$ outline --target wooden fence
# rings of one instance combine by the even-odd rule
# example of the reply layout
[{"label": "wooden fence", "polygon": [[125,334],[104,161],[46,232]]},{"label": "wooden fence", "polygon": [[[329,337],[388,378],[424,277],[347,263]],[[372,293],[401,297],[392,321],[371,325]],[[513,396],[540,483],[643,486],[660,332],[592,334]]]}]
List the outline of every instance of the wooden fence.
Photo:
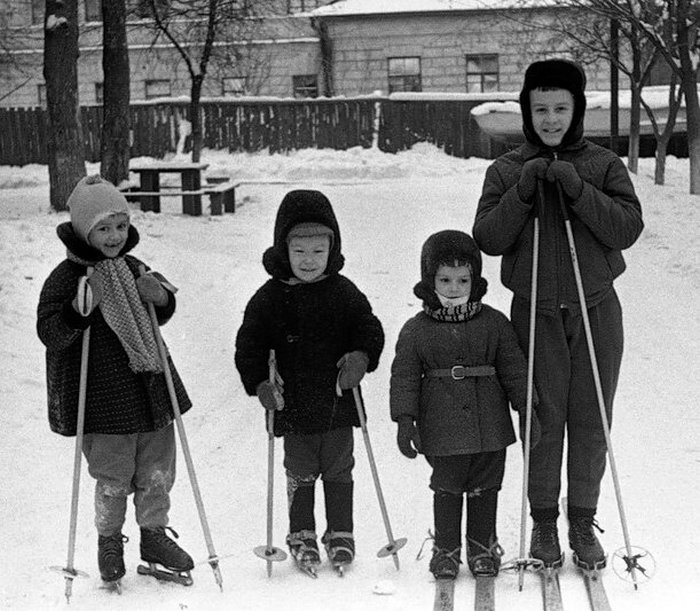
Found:
[{"label": "wooden fence", "polygon": [[[384,98],[311,99],[310,100],[206,101],[201,104],[201,117],[204,147],[208,149],[253,152],[267,150],[272,153],[308,148],[328,148],[343,150],[358,146],[369,148],[375,141],[380,150],[393,153],[411,148],[416,142],[431,142],[452,156],[494,158],[507,150],[508,146],[489,137],[480,130],[469,111],[481,101],[420,99],[400,100]],[[130,109],[132,132],[131,157],[146,156],[161,158],[178,150],[189,151],[190,141],[185,132],[189,110],[186,102],[159,104],[132,104]],[[0,108],[0,165],[25,165],[31,163],[47,163],[46,151],[48,114],[44,108]],[[86,161],[100,161],[102,106],[81,107]],[[688,156],[684,138],[673,139],[668,154]],[[641,156],[653,156],[654,141],[643,137]],[[626,155],[626,138],[619,138],[613,146],[618,153]],[[601,144],[610,145],[609,139],[601,139]]]}]

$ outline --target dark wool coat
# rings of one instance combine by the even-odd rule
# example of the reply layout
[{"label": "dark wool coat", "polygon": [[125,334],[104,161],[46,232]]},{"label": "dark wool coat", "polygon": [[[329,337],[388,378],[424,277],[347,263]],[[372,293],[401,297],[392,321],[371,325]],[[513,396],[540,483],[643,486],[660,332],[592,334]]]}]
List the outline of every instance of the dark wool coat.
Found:
[{"label": "dark wool coat", "polygon": [[[79,278],[86,274],[86,266],[66,259],[53,270],[43,285],[37,312],[37,333],[46,348],[48,411],[50,427],[54,432],[68,436],[76,435],[76,428],[83,330],[90,326],[90,336],[84,433],[126,434],[158,430],[173,421],[173,414],[164,374],[136,373],[130,369],[127,355],[117,336],[106,323],[98,307],[85,319],[73,310],[71,303],[76,294]],[[68,222],[58,227],[59,236],[71,252],[83,260],[95,262],[102,258],[101,253],[78,239]],[[169,363],[180,409],[183,414],[191,407],[191,402],[171,359]],[[128,240],[122,254],[136,277],[141,261],[127,254],[138,243],[138,232],[131,226]],[[169,304],[163,308],[155,307],[160,325],[168,321],[175,311],[175,296],[169,293]]]},{"label": "dark wool coat", "polygon": [[[621,251],[634,243],[643,229],[641,206],[625,166],[616,153],[583,139],[583,123],[585,111],[585,75],[575,63],[559,60],[550,60],[532,65],[528,70],[520,99],[526,143],[494,161],[487,170],[473,228],[473,235],[481,250],[490,255],[502,255],[501,282],[521,299],[530,300],[534,226],[533,204],[520,200],[517,185],[524,163],[536,157],[556,158],[573,164],[583,182],[581,196],[571,201],[564,195],[568,208],[587,305],[591,307],[601,302],[612,288],[613,280],[625,270],[625,264]],[[556,184],[544,180],[545,202],[538,206],[540,235],[539,270],[537,307],[540,312],[553,314],[561,305],[578,309],[579,303],[563,215],[560,207]],[[529,91],[538,86],[553,86],[568,89],[575,99],[572,123],[559,146],[554,149],[545,146],[535,132],[531,115]]]},{"label": "dark wool coat", "polygon": [[[445,322],[436,320],[422,312],[407,321],[400,332],[391,371],[390,404],[391,416],[394,421],[407,414],[417,421],[424,455],[442,456],[497,451],[516,441],[509,410],[509,400],[515,409],[523,409],[526,402],[526,382],[527,366],[513,329],[505,315],[484,304],[481,311],[469,320],[461,322]],[[495,367],[496,375],[455,380],[450,377],[425,377],[427,370],[449,368],[458,364],[467,366],[490,365]]]},{"label": "dark wool coat", "polygon": [[[276,220],[274,245],[264,253],[263,264],[272,277],[253,296],[246,307],[243,322],[237,334],[235,362],[248,395],[255,395],[257,385],[268,378],[268,359],[270,350],[275,349],[278,371],[284,382],[285,409],[275,412],[274,435],[319,433],[346,426],[360,426],[352,391],[346,389],[339,398],[336,394],[337,362],[348,351],[363,350],[369,357],[368,372],[376,370],[384,342],[383,329],[364,294],[347,278],[338,273],[343,264],[340,233],[335,216],[328,200],[317,191],[292,191],[282,202]],[[333,230],[333,238],[325,278],[316,282],[300,283],[293,281],[287,253],[286,237],[292,227],[301,222],[318,222]]]}]

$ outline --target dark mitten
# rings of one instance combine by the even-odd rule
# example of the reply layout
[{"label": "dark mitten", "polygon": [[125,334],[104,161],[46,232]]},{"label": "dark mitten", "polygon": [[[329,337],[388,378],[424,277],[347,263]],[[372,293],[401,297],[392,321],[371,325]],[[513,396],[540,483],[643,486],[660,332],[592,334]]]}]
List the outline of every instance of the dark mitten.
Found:
[{"label": "dark mitten", "polygon": [[282,395],[283,390],[280,385],[265,380],[259,384],[256,389],[256,393],[259,400],[265,409],[270,411],[281,410],[284,406],[284,399]]},{"label": "dark mitten", "polygon": [[357,386],[365,375],[369,362],[369,358],[365,352],[361,351],[352,351],[343,355],[336,365],[339,369],[338,382],[339,387],[344,390],[353,388]]},{"label": "dark mitten", "polygon": [[546,177],[549,182],[559,182],[563,190],[570,199],[575,200],[581,196],[583,189],[583,182],[576,169],[572,163],[556,160],[552,162],[547,171]]},{"label": "dark mitten", "polygon": [[404,456],[413,460],[421,450],[421,445],[419,431],[412,417],[408,416],[399,417],[398,423],[397,442],[399,449]]},{"label": "dark mitten", "polygon": [[543,158],[540,157],[530,160],[524,163],[521,172],[517,187],[518,194],[521,200],[525,202],[531,202],[536,190],[538,180],[544,180],[547,173],[548,161]]}]

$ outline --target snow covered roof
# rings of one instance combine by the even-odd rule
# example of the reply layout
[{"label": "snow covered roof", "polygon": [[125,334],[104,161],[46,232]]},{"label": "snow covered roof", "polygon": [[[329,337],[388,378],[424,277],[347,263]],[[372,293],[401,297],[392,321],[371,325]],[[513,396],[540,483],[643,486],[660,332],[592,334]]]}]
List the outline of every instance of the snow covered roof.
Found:
[{"label": "snow covered roof", "polygon": [[313,16],[333,17],[338,16],[403,13],[409,13],[482,10],[494,10],[508,8],[533,8],[551,6],[556,3],[551,0],[530,0],[525,2],[516,0],[342,0],[316,9],[308,13]]}]

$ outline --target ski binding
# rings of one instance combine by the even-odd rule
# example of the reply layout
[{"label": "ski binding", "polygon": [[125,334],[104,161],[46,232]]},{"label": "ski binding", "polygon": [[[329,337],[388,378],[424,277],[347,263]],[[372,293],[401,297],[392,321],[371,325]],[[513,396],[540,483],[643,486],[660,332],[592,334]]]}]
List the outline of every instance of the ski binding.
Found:
[{"label": "ski binding", "polygon": [[137,570],[138,574],[143,575],[151,576],[160,581],[165,581],[179,584],[185,586],[191,586],[193,582],[190,571],[185,571],[179,572],[169,570],[156,563],[148,563],[148,566],[144,565],[138,565]]}]

